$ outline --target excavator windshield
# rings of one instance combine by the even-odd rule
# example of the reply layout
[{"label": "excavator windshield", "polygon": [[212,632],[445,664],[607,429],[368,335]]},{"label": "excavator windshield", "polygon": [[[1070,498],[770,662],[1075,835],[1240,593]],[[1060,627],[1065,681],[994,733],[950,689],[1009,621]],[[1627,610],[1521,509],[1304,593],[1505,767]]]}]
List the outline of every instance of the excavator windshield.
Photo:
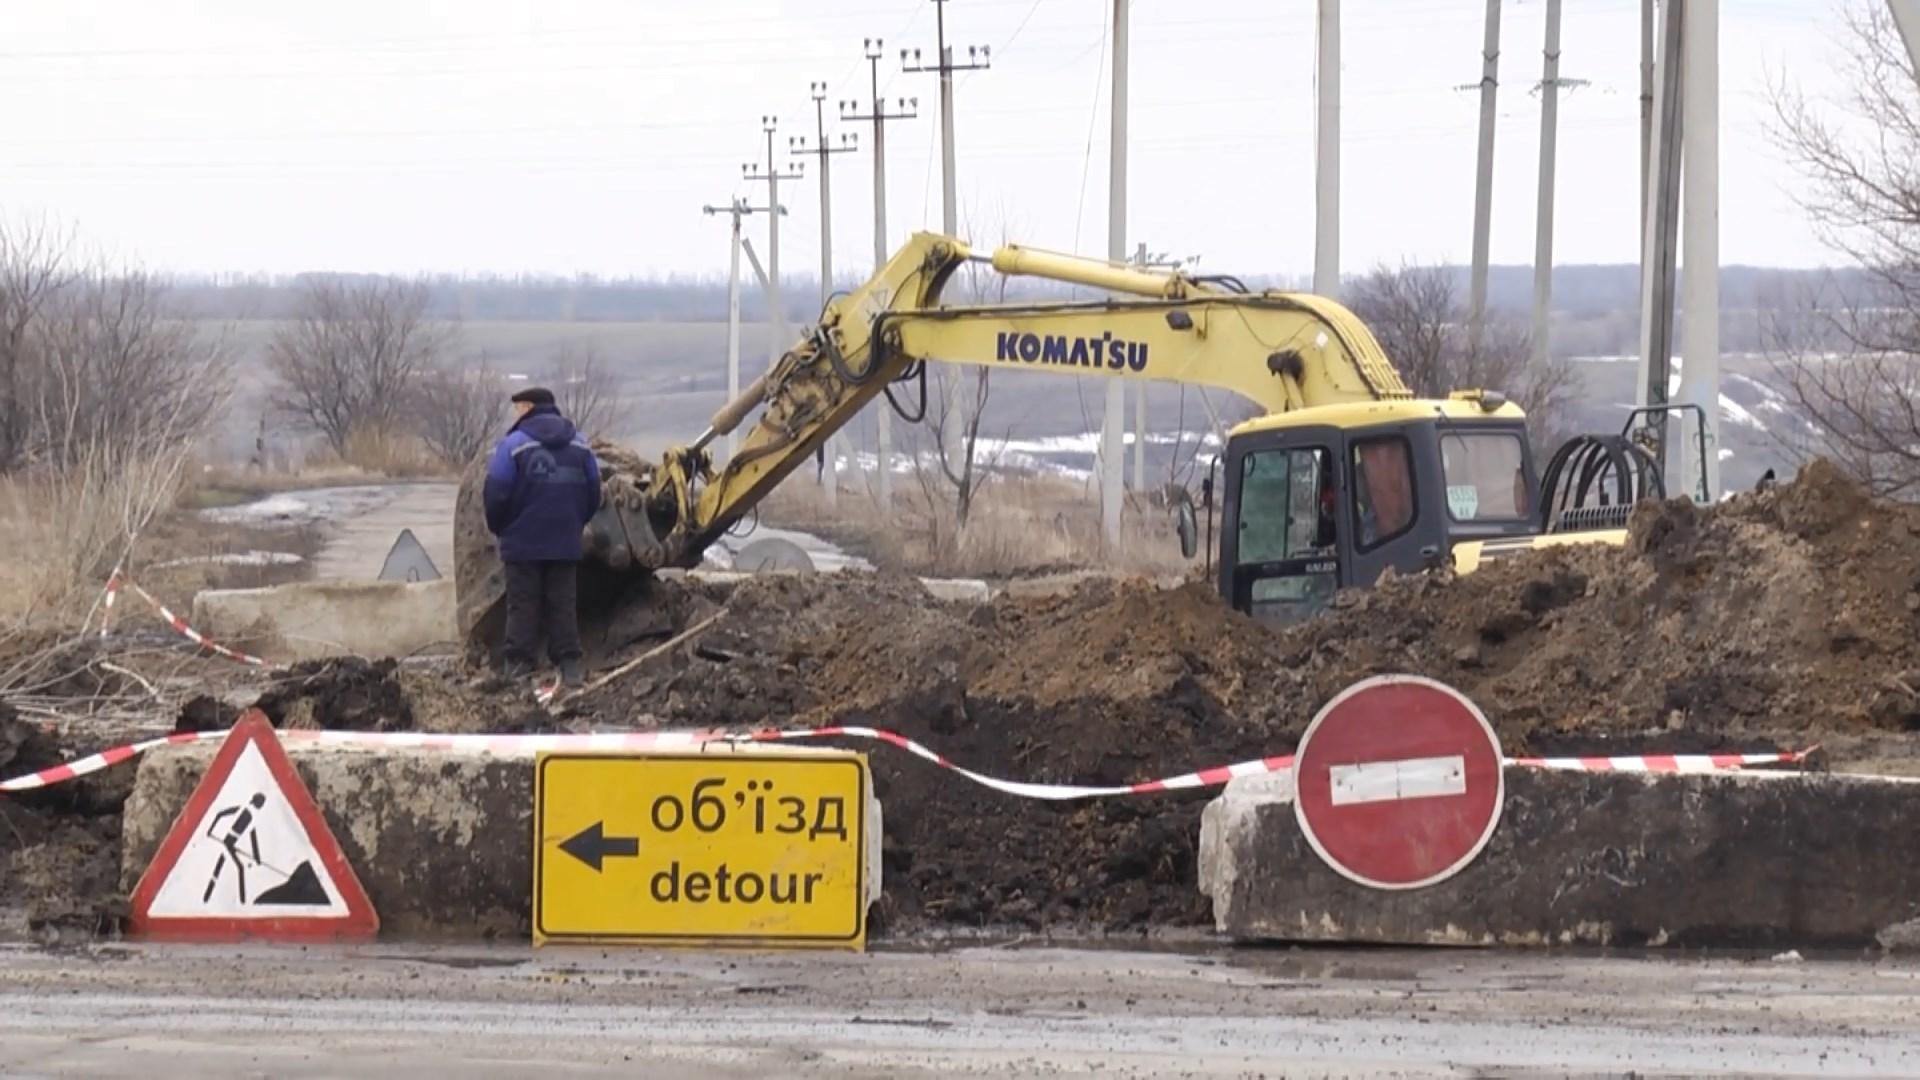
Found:
[{"label": "excavator windshield", "polygon": [[1479,522],[1524,519],[1530,514],[1524,464],[1525,452],[1519,432],[1477,430],[1445,432],[1439,441],[1446,485],[1447,507],[1453,519],[1460,522]]}]

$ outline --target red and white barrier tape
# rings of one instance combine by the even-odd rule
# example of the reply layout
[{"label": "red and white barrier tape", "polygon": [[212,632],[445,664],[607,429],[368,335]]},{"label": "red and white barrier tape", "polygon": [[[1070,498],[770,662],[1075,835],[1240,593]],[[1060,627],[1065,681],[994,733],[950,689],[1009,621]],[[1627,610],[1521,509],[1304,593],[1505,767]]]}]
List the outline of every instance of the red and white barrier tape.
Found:
[{"label": "red and white barrier tape", "polygon": [[[611,752],[694,748],[721,742],[772,742],[841,737],[868,739],[893,746],[993,790],[1023,798],[1054,801],[1147,794],[1219,786],[1235,778],[1284,771],[1292,767],[1293,755],[1262,758],[1129,785],[1090,786],[1031,783],[1001,779],[962,768],[934,750],[894,732],[867,727],[839,726],[824,728],[743,733],[703,732],[655,732],[529,735],[394,733],[294,729],[278,733],[287,742],[374,747],[438,749],[507,754],[528,754],[542,751]],[[1603,758],[1508,758],[1509,765],[1560,770],[1698,773],[1738,769],[1747,765],[1798,763],[1809,751],[1775,753],[1642,756]],[[0,793],[35,790],[99,771],[159,746],[225,739],[225,730],[169,735],[96,753],[46,770],[0,782]]]},{"label": "red and white barrier tape", "polygon": [[1749,765],[1798,763],[1816,748],[1792,752],[1733,754],[1633,755],[1606,757],[1535,757],[1507,759],[1507,764],[1546,769],[1603,772],[1678,773],[1696,774],[1737,769]]},{"label": "red and white barrier tape", "polygon": [[110,575],[105,589],[100,631],[101,638],[108,638],[113,610],[123,580],[120,567],[116,566]]},{"label": "red and white barrier tape", "polygon": [[[108,603],[110,611],[114,586],[112,581],[120,581],[147,602],[174,631],[206,650],[236,662],[267,669],[281,669],[283,665],[274,664],[261,658],[232,649],[208,639],[136,582],[122,578],[117,572],[109,584]],[[105,633],[105,625],[103,621],[103,637]]]}]

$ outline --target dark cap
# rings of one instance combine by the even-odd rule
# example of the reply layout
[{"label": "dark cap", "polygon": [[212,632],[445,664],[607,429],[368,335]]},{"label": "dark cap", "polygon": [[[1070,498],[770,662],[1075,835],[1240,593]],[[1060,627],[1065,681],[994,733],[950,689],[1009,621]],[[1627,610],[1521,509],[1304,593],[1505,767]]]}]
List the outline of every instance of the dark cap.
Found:
[{"label": "dark cap", "polygon": [[535,405],[555,405],[555,397],[550,390],[540,387],[530,387],[513,394],[510,400],[515,403],[527,403]]}]

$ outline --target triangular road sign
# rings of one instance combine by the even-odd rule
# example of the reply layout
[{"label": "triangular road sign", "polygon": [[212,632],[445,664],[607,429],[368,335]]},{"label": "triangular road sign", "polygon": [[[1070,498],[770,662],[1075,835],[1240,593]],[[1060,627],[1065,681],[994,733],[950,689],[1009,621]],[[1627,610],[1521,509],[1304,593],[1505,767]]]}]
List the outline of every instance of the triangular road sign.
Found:
[{"label": "triangular road sign", "polygon": [[263,713],[251,709],[235,724],[138,883],[131,898],[130,930],[134,936],[191,941],[286,940],[372,940],[380,921],[360,883]]},{"label": "triangular road sign", "polygon": [[439,580],[441,576],[427,551],[410,529],[402,528],[386,557],[378,579],[387,580],[421,582]]}]

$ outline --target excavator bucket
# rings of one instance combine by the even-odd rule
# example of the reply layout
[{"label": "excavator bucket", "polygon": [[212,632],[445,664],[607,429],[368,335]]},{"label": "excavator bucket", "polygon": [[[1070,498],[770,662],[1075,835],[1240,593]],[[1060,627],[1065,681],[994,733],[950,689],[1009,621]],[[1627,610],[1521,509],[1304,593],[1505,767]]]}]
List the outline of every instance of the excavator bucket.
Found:
[{"label": "excavator bucket", "polygon": [[[610,647],[671,629],[677,606],[655,579],[650,551],[657,545],[644,511],[644,491],[652,467],[629,452],[597,440],[593,444],[602,469],[602,507],[584,532],[585,554],[579,570],[580,626],[583,643],[590,649]],[[462,477],[456,501],[454,531],[456,623],[468,660],[484,664],[498,661],[505,628],[505,574],[495,539],[486,527],[483,498],[485,459],[471,463]]]}]

